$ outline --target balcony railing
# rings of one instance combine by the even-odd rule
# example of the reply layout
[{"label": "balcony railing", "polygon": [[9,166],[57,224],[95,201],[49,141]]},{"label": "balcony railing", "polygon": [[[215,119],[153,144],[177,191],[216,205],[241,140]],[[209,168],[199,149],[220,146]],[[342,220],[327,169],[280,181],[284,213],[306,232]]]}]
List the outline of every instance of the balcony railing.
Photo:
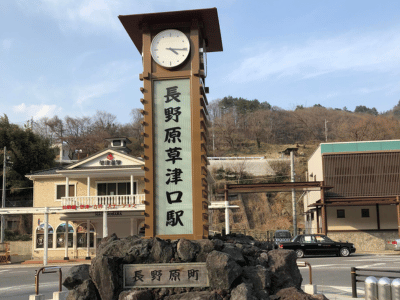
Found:
[{"label": "balcony railing", "polygon": [[102,205],[119,205],[117,206],[126,205],[135,205],[144,204],[145,194],[137,194],[133,195],[123,195],[91,196],[64,197],[61,198],[61,206],[75,206],[80,207],[81,205],[85,206],[90,206],[90,207]]}]

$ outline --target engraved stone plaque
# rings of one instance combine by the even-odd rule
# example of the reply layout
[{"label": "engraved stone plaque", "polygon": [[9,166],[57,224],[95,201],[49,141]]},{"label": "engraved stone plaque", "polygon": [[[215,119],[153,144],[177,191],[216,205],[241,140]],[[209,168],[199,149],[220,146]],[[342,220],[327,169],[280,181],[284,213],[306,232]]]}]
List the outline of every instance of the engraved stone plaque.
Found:
[{"label": "engraved stone plaque", "polygon": [[206,266],[206,263],[178,263],[176,264],[166,263],[164,264],[128,264],[123,266],[123,275],[124,279],[123,288],[130,288],[138,287],[142,288],[173,287],[205,287],[209,286],[208,274]]}]

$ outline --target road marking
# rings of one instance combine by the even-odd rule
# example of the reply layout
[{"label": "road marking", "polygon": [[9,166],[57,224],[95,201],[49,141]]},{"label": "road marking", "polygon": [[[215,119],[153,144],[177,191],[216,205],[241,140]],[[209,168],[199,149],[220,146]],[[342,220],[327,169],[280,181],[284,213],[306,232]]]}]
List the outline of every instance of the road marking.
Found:
[{"label": "road marking", "polygon": [[13,274],[16,273],[30,273],[32,272],[24,271],[14,271]]},{"label": "road marking", "polygon": [[[16,289],[26,289],[35,288],[35,284],[31,284],[27,285],[22,285],[12,286],[8,287],[0,288],[0,292]],[[58,282],[55,282],[51,283],[40,283],[40,287],[54,286],[58,286]]]},{"label": "road marking", "polygon": [[373,263],[375,264],[366,265],[362,265],[363,268],[369,268],[379,266],[386,265],[386,263]]},{"label": "road marking", "polygon": [[[320,293],[326,294],[345,295],[351,295],[352,293],[352,289],[351,287],[339,286],[318,285],[317,285],[317,292]],[[357,292],[358,296],[364,296],[365,292],[363,288],[357,288]],[[337,292],[338,289],[341,292]]]}]

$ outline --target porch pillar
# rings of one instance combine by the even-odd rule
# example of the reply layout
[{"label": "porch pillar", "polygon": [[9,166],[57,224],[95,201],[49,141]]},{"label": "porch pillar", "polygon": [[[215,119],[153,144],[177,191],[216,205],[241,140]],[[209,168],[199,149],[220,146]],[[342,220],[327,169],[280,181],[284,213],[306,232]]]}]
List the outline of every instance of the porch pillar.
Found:
[{"label": "porch pillar", "polygon": [[[85,259],[88,260],[90,260],[91,259],[90,254],[90,221],[88,218],[87,223],[87,255]],[[89,180],[89,177],[88,178]]]},{"label": "porch pillar", "polygon": [[322,229],[322,234],[326,235],[328,230],[327,229],[327,224],[326,209],[324,193],[324,181],[322,181],[321,184],[321,203],[322,207],[321,205]]},{"label": "porch pillar", "polygon": [[107,214],[106,205],[103,205],[103,238],[107,237],[108,235],[108,229],[107,218]]},{"label": "porch pillar", "polygon": [[398,235],[400,238],[400,207],[399,196],[396,196],[396,200],[397,214],[398,231]]},{"label": "porch pillar", "polygon": [[49,215],[48,207],[45,207],[44,220],[44,248],[43,261],[43,265],[46,266],[48,265],[48,224],[49,226],[48,213]]},{"label": "porch pillar", "polygon": [[64,260],[69,260],[68,253],[68,234],[69,230],[68,225],[68,219],[65,223],[66,225],[64,234],[65,250]]},{"label": "porch pillar", "polygon": [[316,217],[317,229],[316,233],[320,233],[320,229],[318,228],[320,228],[319,223],[319,210],[317,205],[316,208]]},{"label": "porch pillar", "polygon": [[224,193],[225,199],[225,230],[226,234],[230,234],[229,214],[229,208],[228,193],[228,189],[227,185],[225,185],[225,189]]},{"label": "porch pillar", "polygon": [[90,176],[88,176],[87,179],[87,195],[89,198],[90,194]]},{"label": "porch pillar", "polygon": [[[377,225],[377,229],[380,230],[380,217],[379,208],[379,204],[376,204],[376,211]],[[397,207],[398,209],[398,205],[397,203]],[[399,220],[398,221],[399,223]]]},{"label": "porch pillar", "polygon": [[66,180],[65,193],[65,197],[69,197],[69,178],[67,175]]},{"label": "porch pillar", "polygon": [[133,189],[134,185],[133,181],[134,177],[132,174],[130,177],[130,188],[131,194],[130,192],[131,198],[132,203],[129,204],[136,204],[136,199],[134,199],[134,195],[133,191],[134,193]]}]

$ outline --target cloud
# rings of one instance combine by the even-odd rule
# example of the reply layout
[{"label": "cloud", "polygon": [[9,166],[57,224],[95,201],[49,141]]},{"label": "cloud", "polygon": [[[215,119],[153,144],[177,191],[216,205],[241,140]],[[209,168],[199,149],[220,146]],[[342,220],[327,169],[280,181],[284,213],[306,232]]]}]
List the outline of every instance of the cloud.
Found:
[{"label": "cloud", "polygon": [[85,83],[73,87],[73,102],[80,106],[80,107],[88,105],[92,100],[100,98],[105,95],[119,91],[121,87],[129,81],[133,81],[136,77],[131,74],[139,73],[139,70],[133,70],[137,65],[127,61],[113,61],[103,66],[90,78]]},{"label": "cloud", "polygon": [[94,33],[94,32],[103,33],[106,31],[113,31],[121,28],[117,16],[122,3],[116,0],[112,1],[100,0],[93,1],[89,0],[66,0],[62,1],[54,0],[41,0],[35,1],[22,0],[18,1],[19,7],[26,13],[31,14],[33,13],[46,15],[54,19],[58,22],[61,29],[68,32],[69,30]]},{"label": "cloud", "polygon": [[12,107],[15,114],[25,114],[27,118],[32,117],[36,120],[37,120],[43,117],[51,117],[58,113],[62,112],[62,108],[55,105],[49,105],[43,104],[37,105],[31,104],[33,105],[25,105],[27,104],[23,103],[20,104]]},{"label": "cloud", "polygon": [[51,117],[55,115],[62,117],[65,115],[87,115],[94,108],[101,107],[102,103],[109,103],[114,104],[116,99],[121,96],[121,92],[127,88],[131,88],[134,84],[140,85],[136,76],[140,71],[141,65],[132,61],[120,61],[115,61],[92,68],[89,76],[74,73],[74,81],[64,81],[60,82],[44,76],[40,76],[34,80],[26,81],[17,81],[10,78],[0,83],[7,87],[4,98],[9,100],[3,103],[0,100],[0,105],[3,112],[14,116],[13,118],[21,122],[32,117],[36,119],[40,118],[44,116]]},{"label": "cloud", "polygon": [[117,82],[111,82],[105,81],[99,83],[77,87],[76,86],[76,91],[75,102],[80,106],[85,105],[90,101],[94,99],[99,98],[103,96],[117,91],[118,87],[123,83]]},{"label": "cloud", "polygon": [[11,49],[12,45],[12,40],[10,39],[3,39],[1,42],[1,47],[4,51],[8,52]]},{"label": "cloud", "polygon": [[103,0],[39,0],[35,1],[27,0],[18,0],[18,5],[25,13],[30,14],[36,13],[48,16],[55,20],[63,31],[75,31],[83,33],[94,33],[103,34],[106,32],[114,32],[119,31],[124,34],[123,28],[118,18],[118,15],[123,15],[149,13],[160,11],[186,9],[190,9],[206,7],[208,3],[212,3],[212,1],[201,1],[203,2],[180,0],[154,0],[150,1],[136,0],[115,0],[111,1]]},{"label": "cloud", "polygon": [[237,69],[232,72],[228,75],[228,79],[234,82],[238,82],[258,80],[264,80],[271,77],[280,78],[289,76],[304,79],[320,76],[325,74],[343,71],[370,72],[368,71],[389,72],[398,72],[400,65],[400,35],[399,30],[392,30],[385,32],[374,32],[362,35],[351,32],[343,35],[330,38],[309,40],[301,45],[272,46],[264,45],[258,48],[268,49],[267,51],[255,53],[255,47],[251,50],[254,54],[244,58]]}]

